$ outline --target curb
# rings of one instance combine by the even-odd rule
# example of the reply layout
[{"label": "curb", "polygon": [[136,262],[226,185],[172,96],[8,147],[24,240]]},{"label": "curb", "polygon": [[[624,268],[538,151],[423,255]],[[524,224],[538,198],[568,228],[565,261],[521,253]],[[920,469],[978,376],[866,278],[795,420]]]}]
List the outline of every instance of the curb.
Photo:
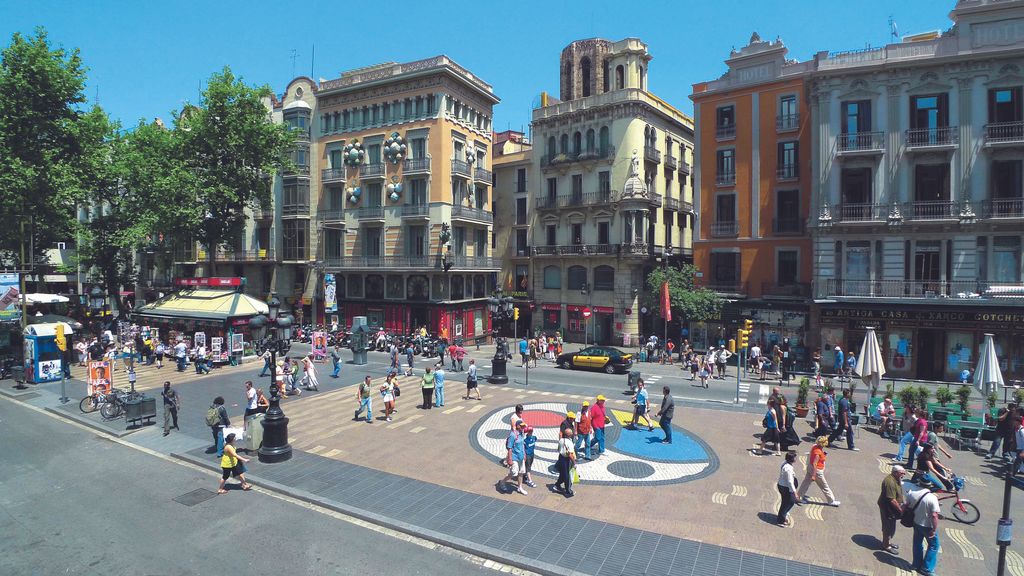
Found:
[{"label": "curb", "polygon": [[[65,410],[61,408],[48,406],[41,408],[46,411],[75,422],[79,424],[99,432],[107,434],[116,438],[122,438],[144,428],[142,427],[130,430],[118,431],[107,428],[90,419],[85,418],[69,410]],[[17,397],[12,399],[17,401]]]},{"label": "curb", "polygon": [[[360,508],[324,499],[304,490],[288,487],[252,474],[247,475],[258,486],[371,523],[429,541],[492,561],[548,576],[574,576],[581,573],[516,554],[509,554],[493,548],[475,543],[364,510]],[[186,454],[170,453],[171,457],[215,471],[221,470],[212,463]]]}]

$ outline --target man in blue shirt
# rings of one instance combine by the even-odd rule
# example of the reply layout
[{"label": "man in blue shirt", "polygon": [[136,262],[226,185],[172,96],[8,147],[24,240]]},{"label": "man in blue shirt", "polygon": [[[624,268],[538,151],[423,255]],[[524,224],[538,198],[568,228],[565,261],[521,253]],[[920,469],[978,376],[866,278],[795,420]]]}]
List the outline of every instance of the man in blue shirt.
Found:
[{"label": "man in blue shirt", "polygon": [[841,374],[844,366],[844,354],[840,346],[836,345],[834,349],[835,355],[833,370],[834,374]]},{"label": "man in blue shirt", "polygon": [[635,405],[633,418],[628,428],[635,429],[639,418],[642,416],[647,420],[649,431],[653,431],[653,427],[648,410],[648,394],[643,379],[639,379],[637,385],[637,392],[633,399]]},{"label": "man in blue shirt", "polygon": [[525,455],[524,432],[526,425],[523,420],[519,420],[516,424],[515,429],[511,430],[506,441],[507,457],[505,462],[508,467],[509,471],[505,478],[499,484],[508,484],[514,480],[516,483],[516,492],[523,495],[527,495],[527,491],[523,487],[523,476],[525,472]]},{"label": "man in blue shirt", "polygon": [[445,373],[443,368],[443,364],[439,364],[434,372],[435,392],[435,407],[444,407],[444,389]]},{"label": "man in blue shirt", "polygon": [[839,401],[838,406],[838,424],[830,436],[829,441],[830,444],[840,437],[845,433],[847,441],[847,448],[852,451],[859,451],[854,445],[854,439],[851,419],[850,390],[843,390],[842,397]]},{"label": "man in blue shirt", "polygon": [[520,339],[519,345],[519,350],[521,357],[521,367],[526,367],[528,359],[528,343],[525,336]]}]

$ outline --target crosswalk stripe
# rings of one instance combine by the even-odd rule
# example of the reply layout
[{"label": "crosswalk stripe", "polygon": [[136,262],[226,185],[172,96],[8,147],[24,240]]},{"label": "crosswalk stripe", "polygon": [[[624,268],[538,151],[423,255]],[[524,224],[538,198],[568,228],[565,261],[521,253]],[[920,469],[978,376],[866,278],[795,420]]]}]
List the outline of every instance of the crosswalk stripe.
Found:
[{"label": "crosswalk stripe", "polygon": [[387,425],[386,428],[391,429],[395,429],[408,424],[418,419],[423,417],[423,415],[417,414],[415,415],[411,415],[407,417]]},{"label": "crosswalk stripe", "polygon": [[464,409],[464,407],[460,405],[458,405],[453,407],[446,410],[442,411],[443,414],[450,414]]},{"label": "crosswalk stripe", "polygon": [[322,445],[318,445],[314,447],[307,450],[309,452],[315,454],[320,454],[320,452],[324,451],[328,448]]},{"label": "crosswalk stripe", "polygon": [[519,400],[527,398],[528,395],[525,394],[515,395],[515,399]]},{"label": "crosswalk stripe", "polygon": [[326,457],[330,458],[341,454],[343,452],[339,449],[333,449],[322,455]]},{"label": "crosswalk stripe", "polygon": [[467,413],[473,413],[477,412],[485,407],[486,406],[482,404],[478,404],[473,407],[467,410]]},{"label": "crosswalk stripe", "polygon": [[426,428],[421,426],[414,428],[410,430],[410,433],[419,433],[425,430],[426,430]]}]

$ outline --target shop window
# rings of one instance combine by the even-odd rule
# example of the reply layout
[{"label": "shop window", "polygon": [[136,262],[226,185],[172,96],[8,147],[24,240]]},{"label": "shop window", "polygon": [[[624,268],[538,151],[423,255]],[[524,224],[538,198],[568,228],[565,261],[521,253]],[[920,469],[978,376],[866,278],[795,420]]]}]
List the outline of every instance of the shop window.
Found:
[{"label": "shop window", "polygon": [[582,266],[569,266],[567,277],[567,288],[571,290],[579,290],[583,289],[587,282],[587,269]]},{"label": "shop window", "polygon": [[583,332],[585,328],[584,318],[579,310],[570,310],[568,313],[568,332]]},{"label": "shop window", "polygon": [[911,371],[913,355],[912,330],[898,330],[891,332],[888,336],[887,359],[888,361],[887,366],[891,367],[892,371],[898,373],[908,373]]},{"label": "shop window", "polygon": [[950,380],[958,380],[960,372],[964,369],[972,369],[974,342],[973,333],[969,332],[954,332],[947,332],[947,345],[945,349],[946,356],[945,361],[945,379]]},{"label": "shop window", "polygon": [[398,275],[388,275],[386,288],[387,290],[387,299],[405,299],[404,286],[404,281],[402,276]]},{"label": "shop window", "polygon": [[991,281],[997,283],[1018,283],[1020,279],[1021,240],[1019,236],[993,237],[992,248],[992,258]]},{"label": "shop window", "polygon": [[559,310],[543,310],[543,327],[545,331],[555,331],[561,329],[561,314]]},{"label": "shop window", "polygon": [[473,278],[473,298],[481,298],[486,297],[486,283],[484,275],[475,275]]},{"label": "shop window", "polygon": [[380,275],[368,275],[365,280],[365,294],[367,299],[384,299],[384,277]]},{"label": "shop window", "polygon": [[429,282],[426,276],[420,275],[409,276],[407,283],[407,299],[414,301],[424,301],[429,300]]},{"label": "shop window", "polygon": [[615,276],[615,269],[611,266],[602,265],[604,266],[597,266],[594,270],[594,289],[600,291],[609,291],[614,290]]},{"label": "shop window", "polygon": [[349,297],[356,298],[362,298],[364,293],[363,288],[363,277],[359,274],[352,274],[347,277],[347,292]]},{"label": "shop window", "polygon": [[544,268],[544,289],[561,289],[561,272],[559,266],[548,266]]},{"label": "shop window", "polygon": [[461,300],[465,298],[464,279],[462,276],[451,276],[451,300]]}]

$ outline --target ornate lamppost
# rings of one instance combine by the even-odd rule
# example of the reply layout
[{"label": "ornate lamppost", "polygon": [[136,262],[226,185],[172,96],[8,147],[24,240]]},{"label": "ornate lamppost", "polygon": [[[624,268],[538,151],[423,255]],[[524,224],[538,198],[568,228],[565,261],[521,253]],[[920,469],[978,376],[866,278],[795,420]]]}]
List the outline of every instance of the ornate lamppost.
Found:
[{"label": "ornate lamppost", "polygon": [[508,345],[505,337],[499,335],[499,327],[503,326],[513,315],[513,297],[503,297],[503,291],[499,287],[488,299],[488,306],[491,318],[492,328],[492,333],[495,343],[495,354],[492,360],[492,373],[487,379],[489,384],[504,384],[508,383],[506,368],[508,353]]},{"label": "ornate lamppost", "polygon": [[250,320],[249,325],[252,334],[254,349],[259,356],[267,350],[271,355],[271,366],[270,405],[262,422],[264,429],[263,443],[258,451],[259,462],[272,463],[286,461],[292,457],[292,449],[288,441],[288,419],[284,414],[280,406],[281,391],[277,379],[277,354],[286,354],[290,347],[291,329],[293,321],[290,315],[279,315],[281,303],[276,294],[272,294],[268,302],[269,316],[259,315]]}]

